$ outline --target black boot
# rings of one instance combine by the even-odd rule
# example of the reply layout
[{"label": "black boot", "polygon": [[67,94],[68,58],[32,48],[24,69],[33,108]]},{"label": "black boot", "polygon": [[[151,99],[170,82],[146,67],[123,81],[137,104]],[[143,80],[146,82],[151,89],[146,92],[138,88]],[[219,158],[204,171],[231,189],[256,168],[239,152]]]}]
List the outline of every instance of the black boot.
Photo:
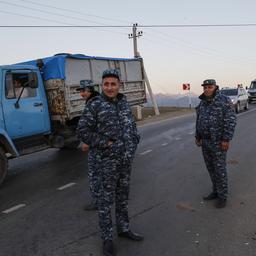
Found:
[{"label": "black boot", "polygon": [[96,205],[91,202],[92,203],[90,203],[86,205],[85,204],[84,210],[87,211],[94,211],[98,209]]},{"label": "black boot", "polygon": [[116,255],[114,251],[114,245],[112,240],[105,240],[103,243],[103,255],[106,256],[116,256]]},{"label": "black boot", "polygon": [[217,198],[217,193],[216,192],[212,192],[207,196],[203,197],[203,199],[207,201],[212,200]]},{"label": "black boot", "polygon": [[216,203],[215,207],[218,208],[224,208],[226,206],[227,202],[227,201],[228,200],[219,198]]},{"label": "black boot", "polygon": [[133,232],[129,230],[129,231],[118,233],[119,238],[120,237],[129,239],[135,241],[142,241],[144,239],[143,236],[140,235],[136,233],[133,233]]}]

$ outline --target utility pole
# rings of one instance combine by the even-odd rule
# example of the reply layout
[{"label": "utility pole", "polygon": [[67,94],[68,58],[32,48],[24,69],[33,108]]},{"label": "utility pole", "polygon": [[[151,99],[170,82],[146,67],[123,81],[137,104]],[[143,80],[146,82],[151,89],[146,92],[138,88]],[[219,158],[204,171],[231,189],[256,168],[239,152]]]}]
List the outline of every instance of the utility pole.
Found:
[{"label": "utility pole", "polygon": [[190,87],[189,89],[189,107],[191,110],[192,106],[191,94]]},{"label": "utility pole", "polygon": [[[143,34],[143,32],[141,31],[137,31],[138,24],[136,22],[134,25],[133,23],[132,33],[130,34],[128,34],[128,38],[131,39],[133,39],[134,53],[134,57],[136,58],[141,57],[138,51],[137,42],[137,38],[142,36]],[[145,80],[150,97],[152,101],[155,112],[156,115],[160,115],[159,110],[150,85],[149,80],[144,67],[144,63],[143,66],[143,68]],[[137,106],[137,117],[140,121],[142,118],[142,108],[141,106]]]},{"label": "utility pole", "polygon": [[[134,25],[133,23],[132,34],[128,34],[128,38],[131,39],[133,39],[134,55],[135,59],[136,58],[138,57],[137,40],[138,37],[142,36],[143,32],[141,31],[137,32],[137,28],[138,24],[136,22]],[[141,120],[142,118],[142,107],[138,105],[137,108],[137,116],[138,120]]]},{"label": "utility pole", "polygon": [[134,56],[135,58],[139,57],[138,55],[137,42],[137,38],[142,36],[143,32],[142,31],[138,31],[137,33],[137,30],[138,24],[136,23],[134,24],[133,25],[132,32],[133,33],[128,35],[129,39],[133,39],[134,52]]}]

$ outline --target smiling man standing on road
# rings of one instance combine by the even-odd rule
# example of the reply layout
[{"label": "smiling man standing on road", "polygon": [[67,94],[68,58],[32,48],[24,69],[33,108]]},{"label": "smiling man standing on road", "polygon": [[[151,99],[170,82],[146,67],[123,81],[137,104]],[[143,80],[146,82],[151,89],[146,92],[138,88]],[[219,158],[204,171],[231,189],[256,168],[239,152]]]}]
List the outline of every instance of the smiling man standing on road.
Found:
[{"label": "smiling man standing on road", "polygon": [[128,202],[131,165],[139,140],[136,125],[133,119],[131,110],[125,96],[119,92],[120,88],[120,79],[118,70],[111,69],[103,72],[102,79],[102,94],[87,104],[78,125],[78,136],[83,142],[89,146],[89,163],[96,171],[99,176],[98,206],[99,220],[103,242],[103,255],[108,256],[116,255],[114,251],[112,228],[111,207],[115,199],[116,221],[118,236],[135,241],[139,241],[144,238],[130,230],[128,214]]},{"label": "smiling man standing on road", "polygon": [[196,110],[197,114],[196,127],[196,145],[202,147],[203,156],[213,185],[213,191],[208,196],[204,197],[204,200],[210,200],[217,199],[216,206],[218,208],[222,208],[226,206],[228,191],[228,185],[226,165],[226,157],[230,142],[233,136],[236,124],[236,116],[233,105],[229,98],[219,92],[219,89],[214,79],[209,79],[204,81],[202,85],[204,90],[203,94],[199,97],[201,101]]}]

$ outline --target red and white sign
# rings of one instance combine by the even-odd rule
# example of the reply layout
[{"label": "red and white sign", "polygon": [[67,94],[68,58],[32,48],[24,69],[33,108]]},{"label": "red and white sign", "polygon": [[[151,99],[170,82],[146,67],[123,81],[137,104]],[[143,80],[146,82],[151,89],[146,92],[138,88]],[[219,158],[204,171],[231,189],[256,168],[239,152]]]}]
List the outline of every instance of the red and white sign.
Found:
[{"label": "red and white sign", "polygon": [[190,90],[190,84],[183,84],[183,90]]}]

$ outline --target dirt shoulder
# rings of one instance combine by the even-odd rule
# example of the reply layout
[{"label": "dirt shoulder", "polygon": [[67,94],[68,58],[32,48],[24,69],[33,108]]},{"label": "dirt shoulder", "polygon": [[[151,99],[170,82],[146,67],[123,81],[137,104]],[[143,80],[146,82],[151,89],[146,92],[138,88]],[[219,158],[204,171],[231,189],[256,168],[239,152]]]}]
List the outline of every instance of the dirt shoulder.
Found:
[{"label": "dirt shoulder", "polygon": [[[141,120],[136,120],[137,124],[140,125],[151,123],[155,122],[160,121],[174,117],[181,116],[189,114],[195,113],[195,109],[184,108],[172,107],[160,107],[159,109],[160,115],[158,116],[155,115],[154,110],[152,107],[145,107],[143,108],[142,109],[142,115],[143,119]],[[136,109],[133,109],[133,113],[136,118]]]}]

